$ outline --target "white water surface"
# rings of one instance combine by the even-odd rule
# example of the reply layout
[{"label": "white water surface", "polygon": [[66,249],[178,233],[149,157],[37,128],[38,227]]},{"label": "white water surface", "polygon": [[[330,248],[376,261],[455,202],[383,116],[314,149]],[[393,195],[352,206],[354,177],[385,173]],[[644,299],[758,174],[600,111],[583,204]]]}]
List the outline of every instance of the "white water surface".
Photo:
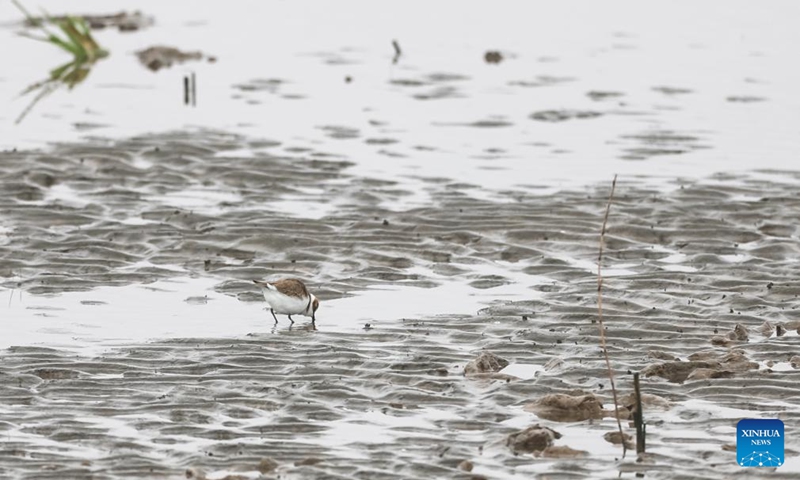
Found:
[{"label": "white water surface", "polygon": [[[795,19],[800,18],[800,4],[789,0],[770,2],[769,9],[746,1],[596,2],[505,2],[500,6],[484,2],[444,1],[373,2],[364,0],[333,2],[197,2],[189,9],[183,2],[82,0],[69,3],[69,12],[106,13],[136,9],[155,18],[155,25],[136,32],[96,31],[96,40],[112,52],[94,68],[85,82],[70,91],[61,90],[41,102],[19,126],[13,123],[28,101],[17,94],[70,57],[53,46],[19,37],[21,15],[10,2],[0,2],[0,38],[4,68],[0,78],[0,149],[41,147],[50,142],[79,141],[87,136],[116,138],[149,132],[217,128],[254,138],[279,141],[269,152],[302,157],[294,148],[329,154],[354,162],[353,174],[394,180],[414,191],[421,191],[420,178],[443,177],[478,185],[485,191],[523,189],[545,192],[610,180],[612,174],[662,186],[679,178],[690,182],[713,174],[769,169],[797,169],[800,67],[793,60],[800,35]],[[187,63],[153,73],[139,64],[133,52],[159,44],[206,52],[218,61]],[[531,113],[550,110],[593,111],[602,117],[551,122],[530,120]],[[195,72],[199,102],[195,109],[182,105],[183,76]],[[639,160],[625,159],[634,149],[686,150]],[[65,12],[64,2],[40,0],[34,3],[55,14]],[[482,59],[488,49],[502,52],[505,60],[493,66]],[[271,82],[268,89],[244,91],[236,86]],[[404,54],[394,63],[391,41],[397,39]],[[449,92],[444,98],[418,99],[439,91]],[[591,97],[590,92],[619,93],[617,97]],[[344,129],[353,134],[333,139],[335,129]]]}]

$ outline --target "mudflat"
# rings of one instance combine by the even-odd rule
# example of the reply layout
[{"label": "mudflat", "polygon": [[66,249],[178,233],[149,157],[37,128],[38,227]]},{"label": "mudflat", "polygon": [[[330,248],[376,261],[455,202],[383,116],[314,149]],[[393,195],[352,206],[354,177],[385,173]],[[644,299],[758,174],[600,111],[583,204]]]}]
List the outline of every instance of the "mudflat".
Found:
[{"label": "mudflat", "polygon": [[[403,206],[415,194],[390,181],[354,176],[345,160],[311,152],[304,159],[264,153],[239,157],[236,153],[265,143],[216,130],[57,145],[45,150],[0,153],[0,275],[10,303],[84,292],[91,305],[93,288],[115,286],[125,289],[177,277],[212,278],[217,293],[259,311],[260,296],[249,281],[278,275],[304,277],[323,302],[316,331],[303,324],[274,328],[265,314],[263,328],[208,335],[200,322],[195,336],[108,344],[92,351],[35,343],[0,350],[0,476],[12,478],[277,478],[529,478],[535,474],[581,479],[647,469],[653,478],[682,477],[727,478],[742,471],[735,462],[735,423],[746,416],[779,417],[786,425],[787,463],[798,451],[800,284],[797,279],[799,198],[797,172],[763,172],[646,188],[624,177],[618,185],[606,238],[604,311],[611,362],[616,373],[623,415],[629,410],[632,372],[642,372],[649,456],[640,464],[613,442],[613,405],[598,341],[595,264],[602,216],[610,184],[537,196],[517,190],[482,198],[479,186],[428,177],[425,206]],[[326,328],[324,313],[356,293],[401,285],[433,290],[449,282],[482,294],[486,307],[471,313],[391,317],[396,304],[362,305],[391,319],[373,324],[335,317]],[[29,315],[69,333],[70,306],[55,311],[31,309]],[[451,295],[439,311],[463,312]],[[771,478],[792,478],[788,465],[769,474]],[[504,299],[509,288],[517,288],[514,299]],[[189,298],[202,310],[205,301]]]}]

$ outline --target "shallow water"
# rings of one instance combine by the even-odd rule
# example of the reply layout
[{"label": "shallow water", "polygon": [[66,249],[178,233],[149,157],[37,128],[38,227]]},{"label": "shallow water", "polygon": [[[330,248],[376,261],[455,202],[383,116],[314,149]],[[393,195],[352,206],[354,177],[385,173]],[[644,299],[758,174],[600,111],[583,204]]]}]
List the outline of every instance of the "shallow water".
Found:
[{"label": "shallow water", "polygon": [[[134,3],[157,23],[139,32],[98,31],[97,39],[112,51],[83,85],[45,99],[20,126],[12,123],[25,101],[9,100],[0,117],[0,206],[0,387],[0,476],[11,478],[165,478],[242,476],[276,478],[615,478],[646,470],[646,478],[793,478],[800,473],[797,267],[800,169],[795,165],[798,69],[792,62],[797,4],[778,1],[767,11],[743,3],[585,4],[480,6],[467,3],[342,4],[254,3],[245,14],[211,1],[189,11],[159,1]],[[597,238],[613,172],[620,175],[606,239],[604,299],[609,351],[622,396],[631,392],[631,372],[643,371],[642,390],[664,401],[645,406],[649,454],[640,464],[602,437],[617,428],[612,418],[563,423],[538,416],[525,406],[552,393],[593,393],[607,410],[614,408],[596,336]],[[734,460],[735,424],[743,417],[778,417],[786,423],[787,463],[775,471],[741,469]],[[13,46],[0,87],[11,98],[64,58],[50,46],[15,37],[17,13],[5,3],[0,8],[0,41]],[[303,317],[274,324],[250,279],[290,275],[304,278],[322,301],[316,330]],[[563,434],[554,445],[584,452],[574,457],[515,455],[505,444],[508,435],[537,423]],[[138,65],[133,51],[163,42],[216,55],[218,62],[187,64],[153,73]],[[510,362],[500,372],[464,377],[464,366],[486,349]],[[181,105],[181,81],[191,71],[199,80],[197,109]],[[505,59],[495,66],[482,61],[485,50],[500,49]],[[105,2],[79,2],[82,11],[106,12]],[[391,40],[397,38],[405,53],[393,64]],[[475,465],[471,474],[458,468],[464,459]],[[54,14],[61,3],[43,3]]]}]

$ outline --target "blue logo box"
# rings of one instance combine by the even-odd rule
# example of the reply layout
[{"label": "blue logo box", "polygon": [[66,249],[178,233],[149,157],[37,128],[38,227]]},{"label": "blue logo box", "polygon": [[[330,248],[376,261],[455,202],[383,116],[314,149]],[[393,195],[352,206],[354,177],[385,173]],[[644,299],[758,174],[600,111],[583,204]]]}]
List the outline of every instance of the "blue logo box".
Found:
[{"label": "blue logo box", "polygon": [[784,423],[778,419],[741,419],[737,425],[737,463],[743,467],[778,467],[784,464]]}]

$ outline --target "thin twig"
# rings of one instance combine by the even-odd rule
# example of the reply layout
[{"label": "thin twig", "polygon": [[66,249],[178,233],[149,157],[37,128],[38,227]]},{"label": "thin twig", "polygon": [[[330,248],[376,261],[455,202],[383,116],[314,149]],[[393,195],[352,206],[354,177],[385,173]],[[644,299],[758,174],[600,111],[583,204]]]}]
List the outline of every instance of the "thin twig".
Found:
[{"label": "thin twig", "polygon": [[641,375],[637,371],[634,375],[635,409],[633,416],[636,432],[636,449],[637,455],[645,453],[646,447],[646,426],[643,419],[643,415],[641,397],[639,377]]},{"label": "thin twig", "polygon": [[605,211],[599,242],[598,267],[598,274],[597,278],[598,288],[598,319],[601,348],[603,352],[607,369],[613,397],[615,415],[623,448],[623,454],[622,458],[624,458],[627,450],[624,439],[619,413],[617,393],[614,380],[613,372],[610,362],[606,344],[606,338],[602,312],[602,289],[603,285],[602,268],[602,262],[606,229],[608,219],[616,185],[617,175],[615,175],[612,184],[611,190]]},{"label": "thin twig", "polygon": [[392,44],[395,51],[395,54],[393,58],[393,64],[396,64],[401,56],[402,55],[402,51],[399,44],[396,40],[392,40]]}]

